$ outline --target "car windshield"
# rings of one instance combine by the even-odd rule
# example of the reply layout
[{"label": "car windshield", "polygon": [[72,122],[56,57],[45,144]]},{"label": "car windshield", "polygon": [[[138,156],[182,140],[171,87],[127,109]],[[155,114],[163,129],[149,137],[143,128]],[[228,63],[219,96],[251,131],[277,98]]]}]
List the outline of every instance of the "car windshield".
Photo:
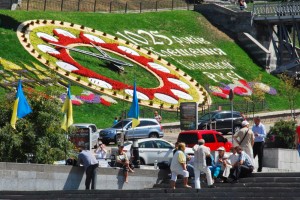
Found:
[{"label": "car windshield", "polygon": [[128,124],[128,122],[132,121],[128,119],[129,120],[123,120],[119,122],[113,126],[112,127],[112,128],[116,128],[119,129],[123,127]]},{"label": "car windshield", "polygon": [[212,117],[212,113],[206,113],[206,114],[200,117],[199,120],[200,121],[201,120],[202,121],[206,121],[211,119]]}]

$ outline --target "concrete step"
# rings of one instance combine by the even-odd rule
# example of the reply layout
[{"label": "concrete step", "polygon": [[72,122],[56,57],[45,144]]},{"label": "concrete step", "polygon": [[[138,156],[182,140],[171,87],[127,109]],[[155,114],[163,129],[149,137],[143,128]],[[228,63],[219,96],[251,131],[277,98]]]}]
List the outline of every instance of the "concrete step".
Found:
[{"label": "concrete step", "polygon": [[188,189],[164,190],[133,190],[129,191],[125,190],[111,190],[107,191],[103,190],[87,191],[51,191],[51,193],[35,192],[16,192],[15,194],[11,193],[6,194],[5,192],[1,192],[0,197],[2,199],[140,199],[138,200],[147,199],[196,199],[221,199],[219,198],[228,199],[270,199],[272,196],[272,199],[281,199],[286,198],[293,199],[300,196],[300,191],[292,189],[283,189],[277,188],[276,191],[273,188],[273,191],[267,188],[254,188],[249,191],[249,188],[243,188],[237,189],[236,187],[233,191],[216,188],[218,189],[200,189],[202,190]]}]

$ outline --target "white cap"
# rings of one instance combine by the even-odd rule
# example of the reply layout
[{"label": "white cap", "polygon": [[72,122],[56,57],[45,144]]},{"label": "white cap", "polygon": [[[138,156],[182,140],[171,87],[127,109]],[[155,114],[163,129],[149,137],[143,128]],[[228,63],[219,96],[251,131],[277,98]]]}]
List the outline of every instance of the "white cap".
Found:
[{"label": "white cap", "polygon": [[222,146],[218,148],[217,151],[225,151],[225,148]]},{"label": "white cap", "polygon": [[243,120],[245,121],[242,121],[242,125],[243,127],[249,125],[249,122],[247,120]]}]

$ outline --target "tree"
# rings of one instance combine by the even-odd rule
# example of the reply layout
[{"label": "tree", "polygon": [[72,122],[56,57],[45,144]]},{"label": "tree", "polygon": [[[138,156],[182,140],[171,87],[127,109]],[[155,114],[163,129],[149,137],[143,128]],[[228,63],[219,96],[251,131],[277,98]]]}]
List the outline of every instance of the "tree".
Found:
[{"label": "tree", "polygon": [[291,77],[286,74],[281,74],[280,77],[281,81],[282,80],[280,84],[281,94],[287,98],[289,106],[291,112],[291,116],[295,121],[296,117],[295,112],[296,107],[295,103],[298,91],[297,88],[294,87],[295,83],[295,79]]},{"label": "tree", "polygon": [[[260,76],[258,77],[251,82],[253,82],[252,89],[252,94],[249,96],[245,96],[244,99],[247,102],[252,104],[252,108],[253,116],[253,118],[256,111],[256,104],[259,102],[263,102],[265,99],[265,92],[260,88],[258,83],[260,83],[262,79],[262,75],[258,75]],[[248,109],[247,110],[248,112]]]},{"label": "tree", "polygon": [[[66,140],[66,136],[63,129],[61,129],[62,114],[61,111],[62,104],[59,99],[54,97],[31,89],[26,95],[33,112],[25,117],[17,121],[16,130],[10,126],[10,118],[12,114],[12,104],[14,100],[14,95],[7,96],[7,98],[0,100],[0,115],[1,119],[0,126],[0,161],[15,162],[26,162],[28,159],[27,155],[32,153],[33,157],[31,161],[39,163],[53,163],[53,161],[65,159],[68,155],[73,146],[70,142]],[[50,89],[47,93],[55,94]]]}]

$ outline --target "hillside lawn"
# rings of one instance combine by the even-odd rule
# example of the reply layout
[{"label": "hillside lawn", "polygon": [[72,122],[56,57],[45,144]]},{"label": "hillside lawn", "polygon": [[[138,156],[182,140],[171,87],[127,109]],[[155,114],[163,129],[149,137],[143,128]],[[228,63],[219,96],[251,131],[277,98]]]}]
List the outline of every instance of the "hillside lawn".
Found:
[{"label": "hillside lawn", "polygon": [[[283,91],[279,87],[281,81],[277,78],[267,73],[253,62],[251,58],[230,38],[209,23],[201,14],[191,11],[171,11],[150,13],[134,14],[107,14],[99,13],[65,12],[11,11],[4,10],[0,10],[0,32],[1,36],[0,43],[0,57],[15,63],[21,66],[25,63],[30,65],[33,62],[38,63],[21,45],[16,34],[16,30],[19,24],[26,20],[41,19],[50,19],[64,21],[82,25],[106,32],[112,35],[116,35],[116,32],[126,30],[133,32],[140,29],[145,30],[156,30],[166,35],[187,36],[191,35],[200,36],[213,43],[213,45],[227,53],[227,58],[232,65],[236,67],[235,72],[239,75],[243,77],[248,81],[252,81],[261,75],[261,82],[277,89],[278,94],[274,96],[266,94],[266,101],[269,111],[290,109]],[[94,123],[100,128],[105,128],[111,126],[115,116],[120,116],[123,111],[128,111],[131,103],[115,99],[119,102],[108,107],[98,104],[84,104],[80,106],[74,106],[74,119],[75,123],[79,123],[83,122]],[[171,58],[164,58],[173,63],[190,75],[203,86],[209,83],[214,84],[211,80],[205,77],[201,71],[192,71],[182,66]],[[178,113],[162,111],[163,122],[169,122],[178,121]],[[153,109],[141,107],[141,117],[153,117]],[[78,95],[82,92],[83,88],[73,86],[71,94]],[[217,98],[212,96],[213,103],[227,103],[230,101]],[[235,95],[234,102],[240,102],[244,100],[243,97]],[[137,84],[141,83],[145,84],[143,75],[137,78]],[[11,91],[0,88],[0,97]],[[300,101],[296,101],[296,107],[299,108]],[[133,75],[127,82],[133,82]],[[213,61],[213,56],[205,59]],[[300,96],[299,93],[297,93],[297,100]],[[181,58],[189,60],[189,58]]]}]

